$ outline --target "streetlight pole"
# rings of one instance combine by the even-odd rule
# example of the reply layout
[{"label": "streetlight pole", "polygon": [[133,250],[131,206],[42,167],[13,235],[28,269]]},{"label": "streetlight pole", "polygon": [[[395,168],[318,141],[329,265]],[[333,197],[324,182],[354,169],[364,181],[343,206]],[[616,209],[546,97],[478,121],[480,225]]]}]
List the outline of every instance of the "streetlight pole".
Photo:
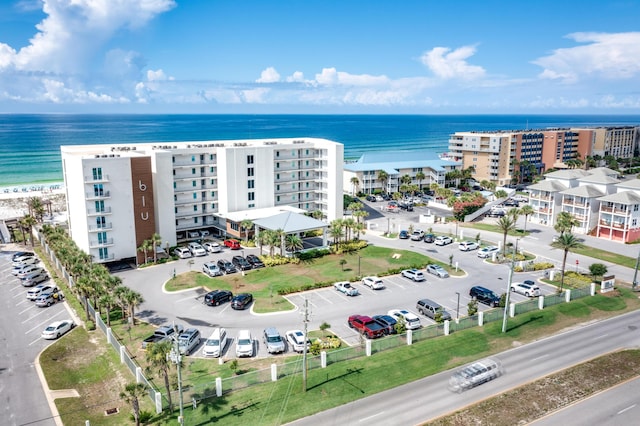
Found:
[{"label": "streetlight pole", "polygon": [[633,291],[637,291],[638,290],[637,288],[638,284],[637,279],[638,271],[640,263],[640,251],[639,251],[635,266],[634,275],[632,283],[632,289]]},{"label": "streetlight pole", "polygon": [[459,313],[460,297],[460,293],[458,292],[456,292],[457,298],[457,303],[456,316],[456,320],[460,319],[459,318]]},{"label": "streetlight pole", "polygon": [[305,298],[303,315],[304,331],[303,357],[303,391],[306,392],[307,390],[307,357],[308,327],[309,318],[308,299]]},{"label": "streetlight pole", "polygon": [[179,408],[180,412],[178,420],[180,425],[184,424],[183,394],[182,390],[181,371],[181,356],[179,350],[178,333],[179,335],[177,326],[174,326],[175,333],[173,337],[174,345],[170,354],[171,360],[176,364],[177,368],[178,383],[179,399]]},{"label": "streetlight pole", "polygon": [[362,276],[361,275],[361,257],[362,256],[358,255],[358,277]]},{"label": "streetlight pole", "polygon": [[[513,254],[509,272],[507,290],[505,301],[505,305],[503,315],[502,333],[506,332],[508,313],[510,301],[511,286],[512,282],[514,268],[515,262],[515,253]],[[516,242],[517,245],[518,238]]]}]

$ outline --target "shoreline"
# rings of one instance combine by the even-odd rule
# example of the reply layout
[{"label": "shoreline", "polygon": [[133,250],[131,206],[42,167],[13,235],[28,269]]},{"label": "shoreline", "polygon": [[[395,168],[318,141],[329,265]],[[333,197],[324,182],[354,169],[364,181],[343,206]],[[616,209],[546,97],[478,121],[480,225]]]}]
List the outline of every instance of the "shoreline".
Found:
[{"label": "shoreline", "polygon": [[[0,221],[19,219],[28,214],[28,198],[37,197],[44,201],[50,202],[51,218],[62,215],[66,216],[66,192],[64,186],[61,182],[52,182],[47,184],[43,184],[39,183],[7,186],[0,187]],[[45,215],[48,215],[49,208],[45,206]]]}]

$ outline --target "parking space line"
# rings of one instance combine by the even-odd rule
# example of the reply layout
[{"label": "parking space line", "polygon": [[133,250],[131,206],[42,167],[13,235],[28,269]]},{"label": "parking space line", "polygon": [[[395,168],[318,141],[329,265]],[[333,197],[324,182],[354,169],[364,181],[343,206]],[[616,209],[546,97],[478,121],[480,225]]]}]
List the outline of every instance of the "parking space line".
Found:
[{"label": "parking space line", "polygon": [[318,295],[318,296],[326,301],[331,304],[335,304],[327,298],[322,295],[321,292],[317,292],[314,294]]},{"label": "parking space line", "polygon": [[66,310],[62,310],[55,314],[46,320],[40,323],[34,327],[26,331],[25,334],[27,334],[35,330],[36,329],[40,328],[45,324],[49,323],[53,319],[57,317],[61,314],[66,312]]},{"label": "parking space line", "polygon": [[29,344],[28,346],[30,346],[36,343],[41,340],[42,340],[42,337],[40,336],[30,343]]},{"label": "parking space line", "polygon": [[33,305],[19,312],[20,315],[29,310],[33,309],[34,308],[38,308],[34,305]]},{"label": "parking space line", "polygon": [[28,318],[24,321],[21,323],[23,324],[40,315],[46,312],[48,308],[42,308],[42,312],[40,312]]}]

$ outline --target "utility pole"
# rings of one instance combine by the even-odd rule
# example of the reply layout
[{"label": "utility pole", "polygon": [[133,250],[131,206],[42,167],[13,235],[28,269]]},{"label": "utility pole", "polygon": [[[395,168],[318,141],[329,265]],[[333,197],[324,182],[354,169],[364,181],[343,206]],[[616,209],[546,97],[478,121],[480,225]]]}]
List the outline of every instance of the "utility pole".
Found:
[{"label": "utility pole", "polygon": [[178,332],[178,328],[174,325],[175,332],[173,337],[174,345],[173,349],[169,355],[172,361],[176,364],[177,368],[178,383],[179,399],[179,408],[180,412],[178,420],[180,425],[184,424],[183,396],[182,388],[181,373],[181,356],[179,351]]},{"label": "utility pole", "polygon": [[509,272],[508,281],[507,291],[505,300],[505,304],[503,316],[502,333],[506,332],[508,314],[510,299],[511,287],[512,281],[515,262],[515,253],[513,254]]},{"label": "utility pole", "polygon": [[303,391],[306,392],[307,390],[307,353],[308,349],[307,345],[308,339],[307,335],[308,331],[308,324],[310,315],[308,303],[308,299],[305,297],[303,317],[304,329],[304,334],[303,357]]}]

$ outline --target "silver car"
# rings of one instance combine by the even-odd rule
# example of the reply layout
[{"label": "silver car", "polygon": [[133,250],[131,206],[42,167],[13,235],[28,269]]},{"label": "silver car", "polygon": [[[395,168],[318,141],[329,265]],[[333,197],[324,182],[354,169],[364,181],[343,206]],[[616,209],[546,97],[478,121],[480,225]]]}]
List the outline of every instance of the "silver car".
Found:
[{"label": "silver car", "polygon": [[447,278],[449,277],[449,273],[442,267],[438,265],[434,264],[431,264],[426,266],[426,272],[437,276],[441,278]]}]

